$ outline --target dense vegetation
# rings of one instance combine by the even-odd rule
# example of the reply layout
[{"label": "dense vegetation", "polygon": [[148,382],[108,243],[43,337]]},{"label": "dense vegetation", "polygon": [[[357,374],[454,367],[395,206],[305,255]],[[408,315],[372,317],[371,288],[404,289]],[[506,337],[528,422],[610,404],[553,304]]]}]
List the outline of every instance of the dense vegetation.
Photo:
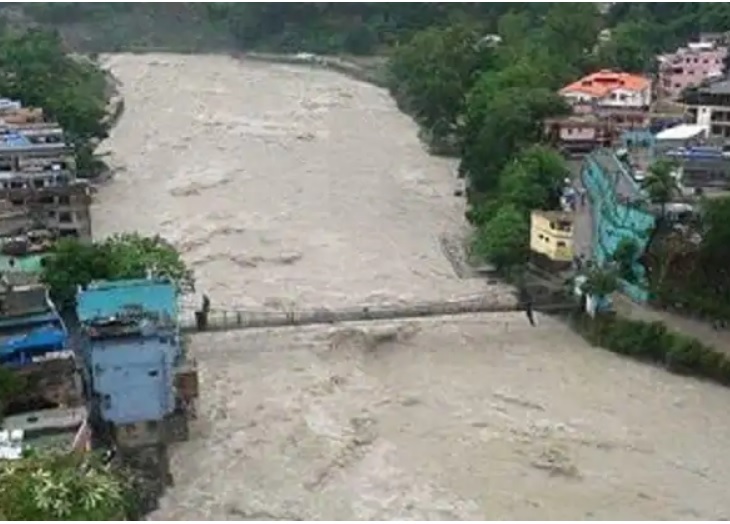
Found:
[{"label": "dense vegetation", "polygon": [[94,456],[31,453],[21,460],[0,461],[0,518],[4,520],[30,521],[67,520],[125,520],[131,509],[128,502],[132,500],[131,485],[125,480],[125,476],[111,470],[97,461]]},{"label": "dense vegetation", "polygon": [[[89,4],[75,3],[38,3],[34,4],[12,4],[4,9],[21,10],[30,20],[61,29],[71,42],[83,49],[97,51],[160,48],[183,50],[205,50],[231,48],[294,52],[371,54],[409,38],[417,31],[434,26],[446,26],[455,20],[474,19],[483,22],[492,31],[497,18],[512,8],[511,4],[497,3],[428,4],[366,3],[343,4],[337,3],[218,3],[120,4],[102,3]],[[539,4],[527,4],[522,10],[529,10],[533,17],[539,17],[545,9]]]},{"label": "dense vegetation", "polygon": [[106,103],[106,81],[103,73],[89,61],[76,59],[68,55],[57,33],[50,31],[32,30],[21,33],[6,31],[0,36],[0,92],[2,96],[20,99],[25,105],[43,108],[49,118],[57,120],[67,132],[72,140],[80,142],[93,138],[103,138],[107,130],[103,123]]},{"label": "dense vegetation", "polygon": [[86,244],[73,239],[63,239],[59,241],[46,259],[43,270],[42,279],[48,285],[52,295],[58,303],[66,305],[73,304],[78,286],[86,285],[95,280],[111,280],[137,278],[144,278],[148,270],[157,275],[169,277],[183,289],[191,289],[194,285],[193,275],[174,248],[160,237],[145,237],[138,234],[126,234],[111,237],[104,241],[92,244]]},{"label": "dense vegetation", "polygon": [[619,354],[626,355],[647,362],[661,365],[673,372],[711,380],[730,387],[730,357],[703,344],[698,340],[670,331],[662,322],[648,322],[631,320],[619,317],[600,315],[594,319],[582,315],[576,318],[576,328],[592,343]]}]

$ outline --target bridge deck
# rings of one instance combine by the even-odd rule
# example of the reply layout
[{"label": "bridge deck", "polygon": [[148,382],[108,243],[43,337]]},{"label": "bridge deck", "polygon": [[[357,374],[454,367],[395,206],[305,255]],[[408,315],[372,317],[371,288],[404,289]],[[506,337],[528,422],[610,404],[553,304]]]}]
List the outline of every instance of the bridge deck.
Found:
[{"label": "bridge deck", "polygon": [[[246,329],[328,324],[348,322],[388,320],[461,315],[468,314],[524,311],[525,305],[515,299],[511,300],[479,299],[470,298],[462,300],[417,303],[402,305],[390,305],[304,311],[233,311],[211,310],[204,322],[199,323],[196,317],[200,313],[190,312],[182,318],[182,331],[188,333],[206,331],[226,331]],[[564,312],[574,308],[573,303],[558,303],[535,306],[536,310],[548,313]]]}]

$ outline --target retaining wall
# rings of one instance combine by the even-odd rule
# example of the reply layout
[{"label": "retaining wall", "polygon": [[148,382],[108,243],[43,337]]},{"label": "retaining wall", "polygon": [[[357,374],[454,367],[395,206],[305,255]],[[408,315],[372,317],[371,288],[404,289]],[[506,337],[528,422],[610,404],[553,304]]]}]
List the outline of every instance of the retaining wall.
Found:
[{"label": "retaining wall", "polygon": [[[656,224],[655,216],[647,210],[637,190],[637,201],[628,201],[618,196],[618,184],[630,184],[634,182],[627,179],[619,180],[619,177],[627,177],[616,159],[615,164],[616,169],[607,171],[605,159],[599,160],[595,154],[611,154],[604,151],[588,155],[581,169],[582,182],[590,197],[593,233],[592,238],[592,254],[595,261],[600,264],[609,262],[623,238],[634,240],[641,254],[646,250]],[[633,300],[642,303],[649,301],[648,281],[644,267],[636,261],[633,268],[637,283],[622,281],[622,290]]]}]

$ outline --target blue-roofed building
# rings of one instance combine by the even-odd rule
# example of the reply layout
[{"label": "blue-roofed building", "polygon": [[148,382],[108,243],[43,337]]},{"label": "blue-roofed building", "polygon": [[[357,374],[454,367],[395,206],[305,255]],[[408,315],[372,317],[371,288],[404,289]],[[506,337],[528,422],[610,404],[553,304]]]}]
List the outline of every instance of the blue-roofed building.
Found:
[{"label": "blue-roofed building", "polygon": [[68,333],[59,313],[50,299],[46,287],[37,284],[19,285],[9,285],[5,283],[5,288],[0,291],[0,363],[5,366],[15,367],[30,364],[41,358],[45,358],[52,353],[64,353],[67,348]]},{"label": "blue-roofed building", "polygon": [[177,302],[177,294],[174,284],[164,279],[132,279],[128,280],[93,282],[85,289],[81,290],[77,298],[77,311],[80,323],[87,323],[95,319],[112,317],[120,314],[125,311],[133,311],[141,308],[150,313],[168,317],[173,321],[177,322],[178,311]]},{"label": "blue-roofed building", "polygon": [[85,378],[95,400],[93,407],[103,422],[120,425],[162,421],[175,410],[176,400],[174,382],[176,369],[182,356],[179,330],[176,286],[171,282],[161,279],[135,279],[130,280],[95,282],[77,293],[77,313],[83,332],[81,353],[86,364]]}]

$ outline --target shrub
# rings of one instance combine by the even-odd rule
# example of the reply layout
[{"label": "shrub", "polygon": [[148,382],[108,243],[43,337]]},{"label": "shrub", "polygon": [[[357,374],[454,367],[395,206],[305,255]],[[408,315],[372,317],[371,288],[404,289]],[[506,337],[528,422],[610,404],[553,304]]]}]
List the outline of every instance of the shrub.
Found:
[{"label": "shrub", "polygon": [[606,315],[599,315],[595,319],[581,313],[574,324],[577,330],[593,345],[603,347],[613,352],[661,365],[672,372],[704,378],[730,386],[730,357],[710,347],[695,339],[669,331],[664,323],[638,321]]}]

